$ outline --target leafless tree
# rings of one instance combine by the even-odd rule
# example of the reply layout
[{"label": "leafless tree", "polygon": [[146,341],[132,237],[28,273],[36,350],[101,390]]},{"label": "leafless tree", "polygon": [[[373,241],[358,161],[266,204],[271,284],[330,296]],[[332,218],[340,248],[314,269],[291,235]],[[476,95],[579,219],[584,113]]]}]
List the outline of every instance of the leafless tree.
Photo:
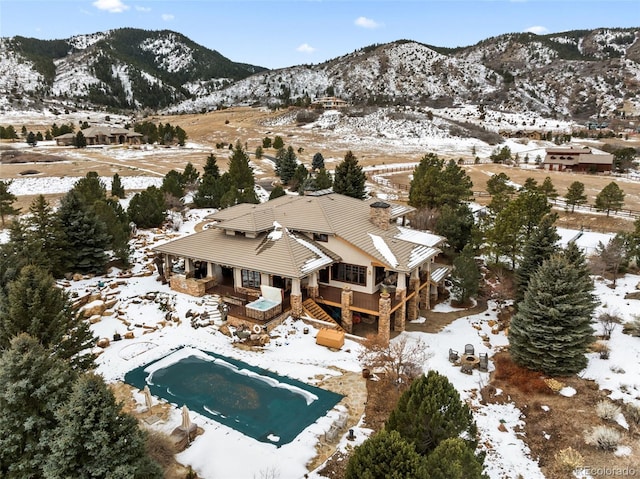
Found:
[{"label": "leafless tree", "polygon": [[598,318],[602,328],[602,335],[603,339],[609,340],[614,329],[621,321],[620,317],[616,314],[612,313],[604,312]]}]

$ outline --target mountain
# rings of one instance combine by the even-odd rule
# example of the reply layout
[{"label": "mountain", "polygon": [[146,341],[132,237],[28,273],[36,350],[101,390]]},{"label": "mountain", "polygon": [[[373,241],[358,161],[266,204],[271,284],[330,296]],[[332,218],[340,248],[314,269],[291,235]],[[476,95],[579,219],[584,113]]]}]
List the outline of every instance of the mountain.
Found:
[{"label": "mountain", "polygon": [[0,93],[6,92],[9,100],[0,101],[0,108],[8,108],[7,102],[65,101],[79,107],[83,104],[135,109],[147,108],[167,112],[200,112],[233,105],[266,105],[270,106],[307,105],[320,96],[335,95],[355,105],[405,105],[438,108],[467,103],[500,111],[531,112],[554,118],[581,119],[631,114],[638,115],[640,111],[640,28],[583,30],[545,35],[527,33],[502,35],[484,40],[473,46],[449,49],[403,40],[381,45],[373,45],[317,65],[302,65],[274,70],[233,62],[175,32],[123,29],[53,41],[45,41],[18,37],[0,39]]},{"label": "mountain", "polygon": [[95,34],[74,36],[66,40],[41,40],[19,36],[0,39],[0,48],[3,53],[0,62],[0,90],[7,93],[14,100],[58,99],[123,109],[162,108],[199,94],[205,93],[264,70],[264,68],[231,61],[217,52],[198,45],[183,35],[167,30],[153,31],[125,28]]}]

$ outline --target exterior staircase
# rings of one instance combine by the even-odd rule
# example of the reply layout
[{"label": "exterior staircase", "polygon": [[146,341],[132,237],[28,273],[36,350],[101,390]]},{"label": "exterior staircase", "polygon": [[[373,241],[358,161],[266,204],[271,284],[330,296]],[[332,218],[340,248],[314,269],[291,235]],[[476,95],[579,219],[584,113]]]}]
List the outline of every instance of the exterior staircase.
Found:
[{"label": "exterior staircase", "polygon": [[312,318],[324,321],[333,324],[335,329],[339,331],[345,332],[345,330],[320,306],[311,298],[309,298],[304,301],[302,306],[305,313]]}]

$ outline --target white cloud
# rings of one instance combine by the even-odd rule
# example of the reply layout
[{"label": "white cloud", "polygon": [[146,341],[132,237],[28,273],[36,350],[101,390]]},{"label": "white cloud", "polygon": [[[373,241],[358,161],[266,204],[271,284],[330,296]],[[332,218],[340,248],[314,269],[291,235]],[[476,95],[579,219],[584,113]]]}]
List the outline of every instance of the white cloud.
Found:
[{"label": "white cloud", "polygon": [[121,13],[129,9],[130,7],[126,5],[120,0],[97,0],[93,2],[93,6],[94,6],[100,10],[104,10],[113,13]]},{"label": "white cloud", "polygon": [[372,19],[362,16],[357,18],[354,22],[355,25],[363,28],[372,29],[378,28],[383,25],[379,23]]},{"label": "white cloud", "polygon": [[161,16],[163,21],[170,21],[174,19],[175,18],[173,14],[162,14]]},{"label": "white cloud", "polygon": [[306,43],[304,43],[299,46],[295,49],[299,52],[308,53],[312,53],[316,51],[316,48],[313,47]]},{"label": "white cloud", "polygon": [[135,9],[140,12],[150,12],[152,9],[150,7],[136,6],[135,5]]},{"label": "white cloud", "polygon": [[538,35],[542,35],[548,33],[549,31],[546,27],[542,26],[531,26],[524,30],[526,32],[533,33]]}]

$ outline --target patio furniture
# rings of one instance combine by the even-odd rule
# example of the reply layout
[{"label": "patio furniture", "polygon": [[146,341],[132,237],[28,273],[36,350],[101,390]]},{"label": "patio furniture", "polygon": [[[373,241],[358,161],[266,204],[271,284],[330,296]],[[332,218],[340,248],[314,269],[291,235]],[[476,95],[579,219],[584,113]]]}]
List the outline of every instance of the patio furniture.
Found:
[{"label": "patio furniture", "polygon": [[453,363],[457,362],[459,360],[459,356],[457,351],[450,349],[449,350],[449,361]]},{"label": "patio furniture", "polygon": [[486,353],[479,353],[479,359],[478,368],[480,371],[487,372],[488,370],[488,354]]},{"label": "patio furniture", "polygon": [[474,355],[475,353],[474,346],[471,344],[466,344],[465,347],[465,355]]},{"label": "patio furniture", "polygon": [[464,354],[460,359],[461,372],[468,374],[472,374],[473,369],[477,366],[479,362],[479,358],[474,355]]}]

